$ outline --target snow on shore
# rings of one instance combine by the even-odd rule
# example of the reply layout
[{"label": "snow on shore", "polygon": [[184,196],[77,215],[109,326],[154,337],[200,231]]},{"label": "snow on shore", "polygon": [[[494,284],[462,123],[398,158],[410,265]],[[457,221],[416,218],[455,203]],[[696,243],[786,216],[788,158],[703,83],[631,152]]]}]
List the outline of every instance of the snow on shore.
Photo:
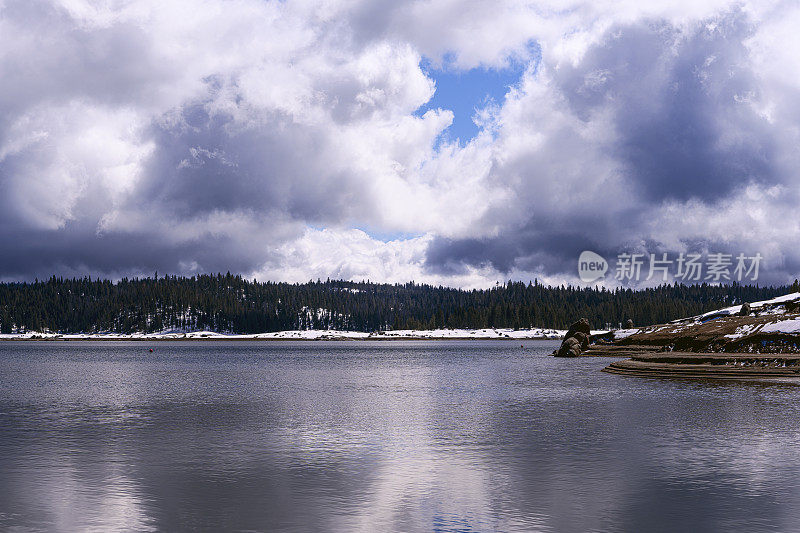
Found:
[{"label": "snow on shore", "polygon": [[724,337],[735,340],[758,333],[774,333],[791,334],[795,335],[800,334],[800,317],[761,324],[750,324],[738,327],[734,333],[726,335]]},{"label": "snow on shore", "polygon": [[768,332],[791,333],[800,333],[800,318],[796,318],[797,319],[779,321],[774,323],[770,323],[763,326],[760,330],[760,332]]},{"label": "snow on shore", "polygon": [[[760,311],[763,307],[770,308],[782,304],[800,299],[800,292],[795,292],[768,300],[750,303],[751,312]],[[742,304],[737,305],[709,312],[692,318],[694,319],[705,320],[716,317],[735,315],[741,310]],[[781,312],[783,308],[779,308],[774,311]]]},{"label": "snow on shore", "polygon": [[113,333],[71,334],[36,333],[32,332],[21,334],[0,334],[0,340],[26,340],[49,339],[76,340],[173,340],[192,339],[225,340],[381,340],[416,339],[561,339],[567,331],[563,330],[536,328],[515,330],[500,328],[474,330],[460,329],[413,330],[393,330],[369,333],[352,331],[318,330],[286,331],[245,335],[227,334],[210,331],[183,332],[173,331],[146,334],[142,333],[125,334]]},{"label": "snow on shore", "polygon": [[[800,334],[800,316],[797,316],[797,310],[800,305],[800,292],[795,292],[767,300],[748,303],[750,308],[750,318],[757,322],[740,325],[724,336],[726,339],[737,340],[758,333],[777,333]],[[630,329],[613,330],[613,340],[620,340],[638,334],[648,334],[657,333],[665,330],[669,333],[678,334],[689,329],[714,320],[738,316],[742,308],[742,303],[698,315],[674,320],[666,324],[660,324]]]},{"label": "snow on shore", "polygon": [[[750,311],[749,317],[757,322],[738,325],[733,332],[723,335],[726,339],[737,340],[757,334],[770,333],[800,335],[800,315],[798,315],[798,307],[800,303],[800,292],[795,292],[767,300],[749,303]],[[648,333],[656,331],[660,328],[669,327],[676,328],[671,332],[676,333],[680,332],[683,328],[690,327],[714,320],[738,316],[743,305],[739,304],[683,319],[676,320],[665,326],[658,326],[647,328],[641,328],[642,332]]]}]

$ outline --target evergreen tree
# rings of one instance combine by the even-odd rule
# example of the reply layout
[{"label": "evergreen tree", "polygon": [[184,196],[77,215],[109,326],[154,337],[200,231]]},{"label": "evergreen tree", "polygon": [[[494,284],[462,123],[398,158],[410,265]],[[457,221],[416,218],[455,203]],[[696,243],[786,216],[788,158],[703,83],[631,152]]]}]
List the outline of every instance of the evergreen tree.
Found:
[{"label": "evergreen tree", "polygon": [[213,329],[221,332],[250,333],[298,329],[328,329],[374,331],[389,329],[458,328],[514,328],[547,327],[564,328],[577,318],[586,317],[598,328],[609,322],[615,326],[629,318],[637,325],[659,323],[749,301],[764,300],[793,291],[800,292],[797,280],[791,287],[763,287],[736,284],[715,286],[674,284],[640,290],[566,286],[550,287],[540,284],[509,281],[487,290],[465,290],[408,283],[395,285],[331,280],[295,284],[249,281],[235,274],[182,277],[124,278],[115,283],[105,280],[51,278],[46,281],[0,284],[0,332],[43,331],[66,333],[117,332],[121,333]]}]

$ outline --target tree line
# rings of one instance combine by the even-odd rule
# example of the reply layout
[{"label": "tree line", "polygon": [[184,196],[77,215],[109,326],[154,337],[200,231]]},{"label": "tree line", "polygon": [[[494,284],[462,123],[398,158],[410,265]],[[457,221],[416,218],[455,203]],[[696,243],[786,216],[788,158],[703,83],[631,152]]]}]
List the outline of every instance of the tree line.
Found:
[{"label": "tree line", "polygon": [[369,332],[395,329],[478,328],[565,328],[579,317],[587,317],[594,327],[615,326],[630,319],[637,325],[660,323],[735,304],[772,298],[799,289],[797,280],[793,286],[763,287],[751,285],[665,284],[658,287],[638,290],[620,288],[611,290],[600,287],[549,286],[534,282],[509,281],[490,289],[466,290],[421,284],[385,284],[331,280],[295,284],[251,281],[230,273],[187,277],[170,276],[111,280],[85,278],[67,279],[54,276],[46,281],[0,284],[0,333],[38,332],[81,333],[115,332],[119,333],[209,330],[232,333],[255,333],[303,329],[331,329]]}]

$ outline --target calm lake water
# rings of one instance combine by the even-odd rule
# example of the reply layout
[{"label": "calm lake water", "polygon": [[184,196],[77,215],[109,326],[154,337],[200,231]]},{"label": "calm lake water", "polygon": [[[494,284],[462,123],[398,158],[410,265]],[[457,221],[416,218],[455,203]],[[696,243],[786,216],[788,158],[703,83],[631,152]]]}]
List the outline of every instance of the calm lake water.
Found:
[{"label": "calm lake water", "polygon": [[609,359],[557,359],[546,356],[558,342],[451,341],[333,342],[1,342],[0,352],[0,531],[439,531],[800,531],[800,388],[793,385],[636,379],[600,373]]}]

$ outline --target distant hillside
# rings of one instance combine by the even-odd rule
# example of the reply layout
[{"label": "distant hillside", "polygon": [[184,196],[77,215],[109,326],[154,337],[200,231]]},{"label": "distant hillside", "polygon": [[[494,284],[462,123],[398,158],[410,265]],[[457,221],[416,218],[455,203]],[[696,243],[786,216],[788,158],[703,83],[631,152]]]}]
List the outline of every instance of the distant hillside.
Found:
[{"label": "distant hillside", "polygon": [[763,300],[791,292],[791,287],[672,285],[637,291],[627,289],[609,290],[566,286],[550,287],[536,283],[509,282],[491,289],[469,291],[411,283],[391,285],[365,282],[321,281],[297,284],[246,281],[238,275],[125,279],[119,281],[52,278],[45,282],[0,284],[0,332],[46,331],[64,333],[116,332],[120,333],[207,330],[235,333],[254,333],[304,329],[331,329],[369,332],[388,329],[479,328],[517,328],[540,327],[564,328],[578,317],[587,317],[595,327],[614,326],[631,318],[637,326],[660,323],[747,301]]}]

